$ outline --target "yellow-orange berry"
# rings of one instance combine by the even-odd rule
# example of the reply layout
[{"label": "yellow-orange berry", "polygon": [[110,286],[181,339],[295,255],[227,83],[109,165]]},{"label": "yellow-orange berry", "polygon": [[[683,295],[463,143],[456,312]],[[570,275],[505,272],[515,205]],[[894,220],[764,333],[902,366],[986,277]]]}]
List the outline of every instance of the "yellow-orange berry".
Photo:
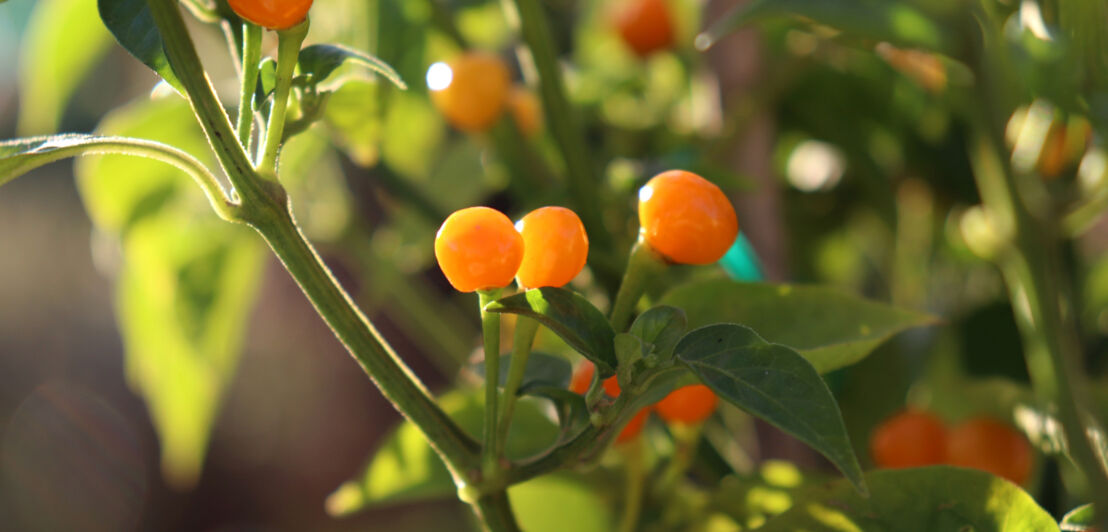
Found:
[{"label": "yellow-orange berry", "polygon": [[940,464],[945,462],[946,429],[941,420],[929,413],[916,410],[906,410],[891,417],[879,425],[872,434],[870,442],[872,456],[876,465],[881,468],[906,468]]},{"label": "yellow-orange berry", "polygon": [[454,212],[446,219],[438,231],[435,241],[435,255],[441,269],[452,286],[463,293],[507,286],[513,279],[522,260],[524,249],[523,239],[509,219],[498,211],[485,207],[471,207]]},{"label": "yellow-orange berry", "polygon": [[980,469],[1009,480],[1017,484],[1023,484],[1029,478],[1032,466],[1032,451],[1030,445],[1023,435],[1007,425],[992,419],[980,417],[967,420],[951,429],[946,440],[946,458],[950,465]]},{"label": "yellow-orange berry", "polygon": [[520,286],[527,288],[550,287],[560,287],[570,282],[582,269],[586,262],[588,251],[588,241],[583,224],[574,212],[563,207],[550,206],[537,209],[526,215],[515,224],[524,241],[524,257],[516,276]]},{"label": "yellow-orange berry", "polygon": [[657,175],[639,190],[639,215],[641,235],[651,247],[672,262],[682,264],[710,264],[720,259],[733,244],[738,234],[737,217],[730,201],[716,185],[693,173],[680,170],[672,170]]},{"label": "yellow-orange berry", "polygon": [[459,56],[448,62],[435,63],[428,69],[427,80],[432,102],[453,126],[464,131],[476,132],[488,130],[496,123],[505,108],[511,83],[508,68],[500,58],[493,54],[482,52],[471,52]]},{"label": "yellow-orange berry", "polygon": [[625,0],[612,15],[612,22],[624,42],[640,57],[645,57],[655,52],[672,46],[675,34],[672,14],[664,0]]},{"label": "yellow-orange berry", "polygon": [[696,384],[682,387],[670,393],[662,400],[656,404],[654,408],[661,418],[669,422],[690,425],[698,424],[708,418],[715,410],[718,403],[718,398],[710,388],[702,384]]},{"label": "yellow-orange berry", "polygon": [[289,28],[303,21],[312,5],[313,0],[228,0],[228,4],[234,12],[244,19],[263,27],[276,30]]},{"label": "yellow-orange berry", "polygon": [[542,126],[543,120],[541,103],[533,92],[523,87],[517,86],[510,91],[507,103],[513,118],[520,132],[524,135],[530,137],[538,133]]}]

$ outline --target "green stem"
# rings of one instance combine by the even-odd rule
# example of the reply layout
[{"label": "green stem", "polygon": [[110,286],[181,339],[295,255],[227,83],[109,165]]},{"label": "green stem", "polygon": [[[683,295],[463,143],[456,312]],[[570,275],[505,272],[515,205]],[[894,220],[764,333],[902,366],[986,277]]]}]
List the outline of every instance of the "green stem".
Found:
[{"label": "green stem", "polygon": [[630,394],[623,394],[603,411],[601,424],[590,425],[570,440],[540,456],[525,462],[517,464],[509,470],[503,480],[509,485],[517,484],[577,462],[594,450],[603,445],[614,435],[614,429],[620,426],[620,421],[625,421],[630,413],[631,402],[629,398]]},{"label": "green stem", "polygon": [[[188,174],[203,190],[212,207],[221,218],[232,222],[239,218],[238,205],[230,199],[217,178],[206,166],[191,155],[172,146],[149,140],[120,137],[102,137],[78,135],[73,136],[42,137],[45,145],[54,144],[59,146],[31,157],[24,157],[17,166],[6,165],[0,178],[0,185],[29,171],[49,163],[70,157],[98,154],[114,154],[135,156],[147,158],[170,164]],[[20,139],[27,142],[32,139]]]},{"label": "green stem", "polygon": [[641,513],[645,480],[645,467],[643,443],[642,438],[636,437],[633,441],[623,446],[625,459],[625,502],[618,528],[619,532],[633,532],[636,528]]},{"label": "green stem", "polygon": [[502,457],[510,429],[518,392],[526,370],[526,365],[531,349],[531,345],[537,333],[539,324],[536,320],[523,316],[518,316],[514,333],[513,346],[508,375],[504,390],[504,406],[500,416],[497,439],[498,446],[495,450],[496,457]]},{"label": "green stem", "polygon": [[425,387],[396,355],[337,282],[293,221],[287,196],[279,183],[264,180],[252,167],[208,81],[184,24],[176,0],[146,0],[161,35],[167,55],[175,73],[186,89],[190,103],[211,145],[242,200],[241,212],[237,219],[245,221],[259,231],[325,321],[382,392],[404,416],[420,429],[451,472],[459,486],[466,486],[479,462],[479,446],[438,407]]},{"label": "green stem", "polygon": [[610,323],[617,332],[623,332],[627,327],[644,290],[652,277],[666,265],[665,260],[646,243],[641,240],[633,246],[624,275],[611,310]]},{"label": "green stem", "polygon": [[603,396],[604,390],[600,376],[600,372],[594,369],[593,375],[585,395],[585,400],[587,409],[591,413]]},{"label": "green stem", "polygon": [[288,29],[278,31],[278,53],[276,71],[276,86],[270,110],[263,151],[258,166],[259,172],[263,175],[275,175],[277,168],[277,155],[283,139],[283,132],[291,87],[291,83],[302,43],[308,32],[309,19]]},{"label": "green stem", "polygon": [[297,227],[290,212],[286,211],[285,215],[256,227],[307,296],[315,308],[385,396],[390,401],[424,433],[428,440],[444,459],[457,478],[462,478],[474,464],[477,453],[477,444],[462,431],[434,402],[429,392],[403,363],[344,291]]},{"label": "green stem", "polygon": [[485,386],[484,439],[483,443],[482,466],[485,478],[491,478],[497,475],[499,468],[497,451],[499,447],[497,436],[499,369],[500,353],[499,349],[500,337],[500,314],[485,311],[486,306],[497,298],[500,289],[478,290],[480,313],[484,340]]},{"label": "green stem", "polygon": [[243,41],[240,99],[236,124],[236,131],[239,141],[247,153],[251,153],[251,148],[254,118],[254,97],[259,71],[259,64],[261,52],[262,28],[250,22],[244,22],[243,27],[244,36]]},{"label": "green stem", "polygon": [[[599,199],[602,194],[603,184],[594,165],[586,143],[586,137],[567,96],[553,39],[548,24],[548,17],[538,0],[513,0],[518,14],[519,29],[532,57],[540,78],[539,89],[550,131],[556,142],[565,161],[569,193],[596,250],[606,250],[598,258],[610,256],[610,251],[615,249],[611,236],[604,226]],[[606,267],[610,262],[600,261],[597,265]],[[611,272],[599,270],[598,274],[605,275]]]},{"label": "green stem", "polygon": [[506,491],[502,490],[482,497],[476,501],[476,510],[486,530],[490,532],[519,532],[520,530],[512,511]]},{"label": "green stem", "polygon": [[228,118],[204,70],[180,13],[178,3],[173,0],[147,0],[147,4],[163,41],[163,47],[173,71],[184,86],[189,103],[221,165],[242,202],[241,219],[273,215],[262,211],[269,205],[279,204],[283,210],[287,197],[283,189],[259,178],[253,170],[253,166],[243,146],[236,141],[236,136]]},{"label": "green stem", "polygon": [[[1096,434],[1086,423],[1088,410],[1083,395],[1086,385],[1082,380],[1079,368],[1080,353],[1076,326],[1071,319],[1072,309],[1063,313],[1064,291],[1059,285],[1057,226],[1049,220],[1035,219],[1019,198],[1010,172],[1006,170],[997,142],[988,133],[979,132],[970,150],[975,179],[985,205],[1013,236],[1014,247],[998,259],[1026,346],[1026,361],[1035,391],[1050,400],[1057,406],[1071,457],[1087,480],[1096,508],[1108,508],[1108,473],[1098,457]],[[1098,512],[1098,522],[1108,525],[1108,512]]]}]

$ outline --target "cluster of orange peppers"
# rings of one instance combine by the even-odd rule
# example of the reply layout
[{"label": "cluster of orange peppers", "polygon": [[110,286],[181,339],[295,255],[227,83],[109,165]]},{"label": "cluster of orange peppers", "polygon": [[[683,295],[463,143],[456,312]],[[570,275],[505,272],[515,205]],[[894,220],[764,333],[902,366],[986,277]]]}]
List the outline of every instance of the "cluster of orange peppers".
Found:
[{"label": "cluster of orange peppers", "polygon": [[988,417],[975,417],[966,420],[949,429],[938,417],[925,411],[909,409],[892,416],[877,427],[871,437],[871,452],[876,466],[884,468],[902,468],[944,464],[983,470],[1022,485],[1028,480],[1032,469],[1032,449],[1024,436],[1009,426]]},{"label": "cluster of orange peppers", "polygon": [[[585,266],[588,250],[588,239],[580,219],[571,210],[560,207],[543,207],[530,213],[514,224],[503,213],[487,207],[470,207],[451,214],[442,225],[435,239],[435,254],[441,270],[453,287],[462,293],[506,287],[515,279],[522,288],[560,287],[570,282]],[[716,261],[726,253],[738,234],[737,218],[731,203],[716,185],[691,172],[672,169],[654,177],[639,190],[640,237],[669,262],[681,264],[708,264]],[[652,408],[665,420],[689,425],[701,422],[713,412],[719,399],[705,385],[691,385],[676,390]],[[586,361],[576,371],[570,387],[576,393],[585,394],[596,368]],[[643,409],[625,427],[616,441],[626,441],[638,434],[646,420],[649,409]],[[621,392],[614,376],[604,382],[605,391],[614,398]]]}]

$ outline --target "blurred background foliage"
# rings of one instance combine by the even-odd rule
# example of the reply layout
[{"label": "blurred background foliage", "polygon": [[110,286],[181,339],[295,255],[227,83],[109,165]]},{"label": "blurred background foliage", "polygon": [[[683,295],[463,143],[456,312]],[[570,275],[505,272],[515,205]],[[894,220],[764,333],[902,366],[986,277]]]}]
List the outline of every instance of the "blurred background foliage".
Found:
[{"label": "blurred background foliage", "polygon": [[[993,234],[981,222],[968,147],[977,111],[1002,112],[1011,164],[1050,211],[1066,214],[1065,275],[1072,279],[1087,373],[1102,382],[1108,338],[1108,226],[1099,215],[1108,164],[1102,142],[1108,119],[1104,56],[1103,9],[1088,22],[1058,1],[973,1],[751,0],[745,16],[759,25],[730,32],[705,53],[694,47],[698,35],[740,1],[667,0],[678,22],[674,48],[640,59],[619,40],[607,15],[617,1],[547,0],[543,4],[599,180],[594,185],[613,246],[594,247],[588,269],[573,286],[604,306],[637,229],[633,192],[654,173],[671,167],[692,170],[716,182],[735,199],[742,228],[771,280],[821,284],[940,317],[943,325],[896,336],[859,364],[827,374],[860,457],[868,461],[867,438],[874,425],[906,404],[930,408],[949,422],[984,413],[1017,423],[1020,412],[1042,412],[1029,390],[1020,337],[1000,274],[986,257]],[[255,234],[215,219],[199,191],[167,165],[104,155],[49,166],[0,190],[0,520],[27,530],[269,530],[440,529],[469,519],[467,510],[446,498],[405,496],[338,520],[330,516],[362,505],[336,491],[380,445],[410,465],[427,459],[393,412],[347,356]],[[493,51],[510,63],[516,81],[535,89],[535,70],[500,2],[489,0],[315,0],[308,42],[335,42],[371,52],[397,69],[408,91],[345,67],[331,77],[324,119],[286,145],[280,162],[300,222],[345,285],[413,368],[439,392],[463,381],[479,334],[471,296],[452,292],[431,260],[434,230],[451,210],[486,203],[516,217],[541,204],[570,204],[565,164],[549,131],[526,138],[508,118],[482,136],[453,131],[432,105],[424,81],[428,66],[470,48]],[[165,140],[211,164],[209,150],[183,101],[113,42],[87,0],[11,0],[0,6],[0,138],[75,130]],[[828,465],[794,441],[732,408],[710,421],[677,513],[710,508],[692,530],[726,530],[754,526],[791,506],[791,490],[829,475]],[[563,507],[575,507],[574,530],[606,530],[619,504],[618,481],[603,469],[540,479],[513,489],[512,498],[527,530],[565,530]],[[1029,493],[1058,517],[1080,501],[1084,492],[1064,462],[1041,455]],[[191,26],[207,70],[225,103],[236,101],[236,73],[217,25]],[[659,425],[646,432],[664,455],[673,442]],[[674,268],[673,280],[718,276],[721,272]],[[553,338],[539,338],[543,351],[568,352]],[[1005,76],[983,75],[980,65],[1000,63]],[[661,527],[675,518],[648,512],[646,521]],[[398,483],[414,473],[403,467],[391,474]],[[976,63],[984,53],[1000,53],[1001,60]]]}]

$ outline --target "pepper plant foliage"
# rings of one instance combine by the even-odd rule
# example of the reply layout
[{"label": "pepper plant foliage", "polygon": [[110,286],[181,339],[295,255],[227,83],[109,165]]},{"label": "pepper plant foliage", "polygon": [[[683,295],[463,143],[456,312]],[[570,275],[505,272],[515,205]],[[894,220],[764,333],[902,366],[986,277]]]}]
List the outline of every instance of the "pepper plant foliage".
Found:
[{"label": "pepper plant foliage", "polygon": [[[865,471],[864,434],[843,410],[835,381],[900,332],[941,323],[918,304],[895,306],[824,285],[745,282],[665,261],[628,223],[634,184],[646,182],[648,170],[686,165],[726,185],[745,179],[719,170],[706,148],[690,165],[680,150],[668,155],[607,153],[585,141],[593,131],[610,129],[613,152],[635,150],[644,102],[668,101],[655,119],[696,99],[665,86],[666,71],[697,83],[681,61],[663,58],[587,70],[566,84],[559,59],[596,63],[587,46],[568,54],[539,0],[503,2],[367,2],[374,29],[371,54],[344,43],[303,44],[311,19],[277,33],[276,56],[261,58],[263,29],[239,18],[223,0],[97,0],[99,18],[118,44],[170,87],[109,112],[94,133],[36,136],[0,142],[0,185],[61,159],[81,156],[75,168],[82,199],[98,233],[120,245],[121,266],[115,279],[117,320],[125,348],[127,381],[144,398],[162,447],[162,472],[183,489],[197,481],[220,400],[234,375],[269,249],[375,385],[406,419],[324,503],[335,517],[384,504],[454,497],[472,507],[479,526],[489,530],[673,530],[748,529],[1044,530],[1057,523],[1023,488],[985,472],[941,466],[895,471]],[[1013,297],[1019,297],[1017,323],[1029,355],[1030,385],[971,383],[956,370],[932,369],[927,384],[957,382],[958,397],[990,396],[996,414],[1040,422],[1036,443],[1061,458],[1085,490],[1076,497],[1107,505],[1101,410],[1089,404],[1074,366],[1072,309],[1059,310],[1055,259],[1065,231],[1080,232],[1103,207],[1103,192],[1084,202],[1034,180],[1001,150],[1002,124],[1024,97],[1048,98],[1066,112],[1087,114],[1102,135],[1108,90],[1103,37],[1078,22],[1084,16],[1104,21],[1106,8],[1056,6],[1060,38],[1036,41],[1014,30],[1014,14],[991,2],[882,2],[863,0],[755,0],[739,6],[696,39],[705,49],[744,25],[762,24],[826,46],[852,60],[888,46],[911,48],[941,64],[949,112],[967,123],[969,161],[990,240],[982,244],[962,217],[965,246],[997,265]],[[564,287],[480,291],[485,360],[465,360],[477,332],[451,299],[412,278],[429,264],[433,228],[452,210],[487,200],[498,191],[516,211],[555,201],[577,209],[590,239],[589,274]],[[523,51],[520,68],[541,96],[548,132],[532,143],[508,116],[484,133],[451,133],[419,82],[429,57],[472,48],[479,32],[456,25],[455,9],[482,29],[501,28],[506,44]],[[391,309],[409,321],[414,341],[426,353],[441,353],[454,388],[432,394],[374,326],[321,259],[312,241],[332,243],[373,264]],[[753,417],[762,420],[826,458],[841,480],[785,465],[781,476],[744,466],[740,442]],[[634,416],[682,386],[703,383],[730,406],[701,427],[651,425],[640,439],[618,444]],[[240,79],[238,103],[219,99],[190,33],[197,27],[226,39]],[[364,230],[344,178],[340,155],[374,172],[383,229]],[[76,81],[68,78],[34,112],[50,118],[20,122],[49,130]],[[1065,59],[1082,63],[1083,96],[1043,77]],[[705,132],[669,132],[660,120],[640,130],[696,151]],[[570,390],[574,364],[584,358],[597,373],[583,395]],[[82,26],[79,2],[49,0],[37,9],[67,9],[66,25]],[[91,63],[98,47],[42,59],[56,65]],[[1067,517],[1064,527],[1097,522],[1090,505]],[[692,469],[696,449],[714,458],[714,474]],[[977,104],[1003,81],[1020,91]],[[500,324],[511,324],[512,349],[500,349]],[[1037,210],[1021,203],[1026,196],[1051,205]],[[589,7],[589,23],[604,19],[599,7]],[[32,69],[24,88],[44,83]],[[100,29],[79,33],[94,44]],[[743,236],[731,250],[749,249]]]}]

